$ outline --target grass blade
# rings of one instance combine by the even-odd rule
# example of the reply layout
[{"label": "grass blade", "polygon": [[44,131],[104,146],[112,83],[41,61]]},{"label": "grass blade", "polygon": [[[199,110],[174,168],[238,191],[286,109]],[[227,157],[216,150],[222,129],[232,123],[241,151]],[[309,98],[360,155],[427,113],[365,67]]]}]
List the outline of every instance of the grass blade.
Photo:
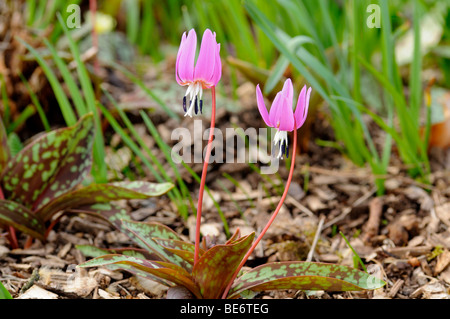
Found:
[{"label": "grass blade", "polygon": [[17,39],[32,53],[36,60],[39,64],[44,72],[53,90],[63,116],[65,121],[68,126],[74,125],[77,121],[76,116],[68,99],[57,77],[53,71],[47,63],[39,52],[19,37]]},{"label": "grass blade", "polygon": [[104,141],[101,126],[100,116],[96,106],[96,99],[90,78],[87,70],[83,62],[77,45],[72,38],[69,31],[64,23],[60,14],[58,12],[57,16],[66,37],[69,42],[69,46],[73,56],[77,64],[77,72],[85,99],[88,111],[93,113],[96,127],[96,130],[94,146],[94,164],[92,170],[92,174],[97,183],[102,183],[107,182],[107,169],[105,159]]}]

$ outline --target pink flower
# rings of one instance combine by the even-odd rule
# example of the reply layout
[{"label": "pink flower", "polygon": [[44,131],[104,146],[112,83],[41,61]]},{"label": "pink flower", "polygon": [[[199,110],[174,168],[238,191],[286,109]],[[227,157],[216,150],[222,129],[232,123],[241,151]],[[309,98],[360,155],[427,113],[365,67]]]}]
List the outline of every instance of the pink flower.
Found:
[{"label": "pink flower", "polygon": [[[302,88],[298,99],[296,108],[294,113],[292,106],[293,102],[293,87],[291,79],[287,79],[283,87],[282,91],[278,92],[271,106],[270,112],[267,111],[262,93],[258,84],[256,90],[257,104],[261,115],[266,125],[277,129],[274,139],[274,145],[279,144],[278,158],[282,158],[283,154],[289,155],[287,132],[301,127],[304,123],[306,119],[308,111],[311,88],[307,90],[306,85]],[[294,117],[296,125],[294,126]]]},{"label": "pink flower", "polygon": [[[182,37],[181,42],[177,56],[176,65],[176,79],[179,84],[183,86],[188,86],[186,93],[183,99],[183,107],[186,114],[192,117],[194,109],[196,115],[200,105],[200,114],[202,111],[202,99],[203,89],[207,89],[216,86],[221,77],[221,72],[220,45],[216,41],[216,35],[207,28],[204,32],[197,61],[195,62],[197,43],[197,36],[194,29],[191,29],[186,37],[186,31]],[[186,100],[189,93],[189,105],[186,109]]]}]

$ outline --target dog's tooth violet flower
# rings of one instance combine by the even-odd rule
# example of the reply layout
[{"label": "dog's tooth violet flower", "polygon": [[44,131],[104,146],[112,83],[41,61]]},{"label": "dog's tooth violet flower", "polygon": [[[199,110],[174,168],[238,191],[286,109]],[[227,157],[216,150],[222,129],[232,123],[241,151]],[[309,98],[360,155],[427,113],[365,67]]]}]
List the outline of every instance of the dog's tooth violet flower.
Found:
[{"label": "dog's tooth violet flower", "polygon": [[[277,129],[274,139],[274,146],[278,145],[279,149],[277,157],[282,159],[284,153],[287,157],[289,153],[287,132],[289,132],[299,128],[303,125],[306,119],[308,111],[311,88],[307,89],[305,85],[300,92],[296,108],[294,113],[292,106],[293,100],[293,87],[291,79],[287,79],[284,84],[282,91],[278,92],[271,106],[270,112],[267,111],[262,93],[258,84],[256,90],[257,104],[261,115],[266,125]],[[295,128],[294,125],[294,116],[295,118]]]},{"label": "dog's tooth violet flower", "polygon": [[[216,41],[216,35],[207,28],[204,32],[197,61],[195,61],[197,44],[197,36],[194,29],[191,29],[186,36],[186,32],[183,33],[177,56],[176,65],[176,79],[179,84],[183,86],[188,86],[186,93],[183,99],[183,108],[186,116],[192,117],[193,113],[198,114],[198,110],[202,114],[203,100],[202,102],[203,89],[207,89],[216,86],[221,77],[222,72],[222,68],[220,56],[220,45]],[[189,101],[186,100],[189,94]]]}]

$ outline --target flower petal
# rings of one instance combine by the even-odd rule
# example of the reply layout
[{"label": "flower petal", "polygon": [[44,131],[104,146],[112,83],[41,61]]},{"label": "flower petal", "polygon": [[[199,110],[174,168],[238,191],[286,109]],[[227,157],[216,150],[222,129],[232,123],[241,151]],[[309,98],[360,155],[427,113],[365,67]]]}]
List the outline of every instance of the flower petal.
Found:
[{"label": "flower petal", "polygon": [[269,119],[269,114],[265,105],[263,96],[259,86],[259,83],[256,88],[256,95],[258,108],[261,115],[263,119],[267,126],[272,127],[271,123]]},{"label": "flower petal", "polygon": [[220,79],[222,74],[222,67],[220,55],[220,44],[217,44],[216,55],[215,60],[214,71],[212,76],[209,82],[211,85],[212,86],[216,86]]},{"label": "flower petal", "polygon": [[285,82],[283,88],[281,92],[284,94],[288,101],[292,104],[293,98],[293,87],[292,82],[290,78],[288,78]]},{"label": "flower petal", "polygon": [[196,80],[200,80],[204,82],[209,82],[213,75],[215,70],[215,61],[216,57],[217,43],[213,34],[209,29],[206,29],[203,35],[199,54],[195,68],[194,77]]},{"label": "flower petal", "polygon": [[269,115],[270,122],[273,124],[271,126],[283,131],[292,131],[294,128],[294,117],[292,107],[292,101],[289,102],[282,92],[278,92],[272,104]]},{"label": "flower petal", "polygon": [[197,44],[197,37],[194,29],[191,29],[188,34],[186,39],[181,43],[179,50],[179,57],[177,57],[177,65],[176,67],[178,76],[180,81],[183,82],[194,81],[194,70],[195,56]]},{"label": "flower petal", "polygon": [[176,81],[181,85],[183,84],[180,78],[179,77],[178,70],[180,58],[182,50],[183,45],[186,40],[186,32],[184,32],[182,36],[181,41],[177,55],[175,71],[176,75]]},{"label": "flower petal", "polygon": [[309,105],[310,96],[311,92],[311,86],[307,91],[306,88],[306,84],[302,89],[300,94],[298,100],[294,116],[295,116],[296,125],[296,129],[300,128],[304,123],[307,117]]}]

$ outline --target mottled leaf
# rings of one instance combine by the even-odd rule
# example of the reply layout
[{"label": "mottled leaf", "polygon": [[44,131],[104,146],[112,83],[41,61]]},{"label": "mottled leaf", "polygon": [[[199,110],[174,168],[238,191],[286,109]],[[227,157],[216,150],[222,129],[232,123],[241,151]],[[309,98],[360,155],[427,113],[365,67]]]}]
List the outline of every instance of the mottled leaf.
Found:
[{"label": "mottled leaf", "polygon": [[4,126],[2,118],[0,116],[0,175],[9,160],[11,155],[10,153],[10,149],[8,143],[8,137],[5,129]]},{"label": "mottled leaf", "polygon": [[249,289],[256,291],[283,289],[314,290],[337,291],[358,291],[370,289],[376,289],[382,287],[385,283],[377,278],[367,273],[342,265],[324,263],[306,262],[277,262],[265,264],[257,267],[243,274],[235,283],[229,293],[229,298],[235,297],[244,291]]},{"label": "mottled leaf", "polygon": [[118,266],[119,268],[130,272],[136,275],[149,279],[155,280],[155,277],[173,283],[168,285],[171,286],[178,285],[186,287],[188,289],[198,297],[201,297],[199,290],[193,281],[189,273],[181,267],[171,263],[156,261],[151,261],[134,257],[119,255],[107,255],[95,258],[78,266],[81,267],[94,267],[114,265]]},{"label": "mottled leaf", "polygon": [[[151,273],[135,268],[128,264],[115,263],[126,258],[126,256],[115,254],[108,254],[96,257],[77,266],[82,268],[97,267],[103,267],[114,271],[117,270],[124,270],[135,275],[143,277],[147,279],[153,280],[159,283],[170,287],[174,285],[173,283],[162,278],[157,277]],[[156,264],[151,261],[147,261],[147,267],[161,268],[161,266]],[[124,257],[120,259],[118,256]]]},{"label": "mottled leaf", "polygon": [[82,213],[91,215],[95,217],[101,218],[106,221],[110,223],[117,229],[120,231],[123,231],[122,220],[131,219],[126,209],[114,203],[97,203],[95,204],[87,205],[78,207],[75,209],[70,210],[70,212],[77,213]]},{"label": "mottled leaf", "polygon": [[120,206],[114,203],[97,203],[95,204],[82,206],[68,211],[70,213],[86,214],[95,217],[100,218],[105,221],[108,222],[118,230],[122,232],[124,228],[121,221],[130,219],[129,215],[126,208]]},{"label": "mottled leaf", "polygon": [[135,242],[139,246],[156,254],[162,259],[166,261],[171,262],[186,269],[191,269],[191,264],[175,254],[167,250],[155,242],[153,238],[171,239],[178,240],[182,240],[178,234],[165,225],[158,223],[154,223],[139,222],[127,220],[122,220],[122,232]]},{"label": "mottled leaf", "polygon": [[53,199],[70,191],[80,183],[90,171],[92,162],[92,148],[94,133],[94,124],[92,112],[84,116],[73,126],[53,131],[45,134],[28,145],[13,158],[8,163],[0,179],[0,184],[5,193],[5,197],[20,203],[34,211],[48,203]]},{"label": "mottled leaf", "polygon": [[251,245],[255,234],[253,233],[241,238],[228,245],[216,245],[205,252],[194,267],[192,272],[192,276],[200,288],[203,298],[208,299],[219,299],[223,291],[231,279],[234,272]]},{"label": "mottled leaf", "polygon": [[35,238],[44,239],[45,227],[44,223],[37,217],[27,208],[20,204],[9,200],[0,200],[0,224],[11,226]]},{"label": "mottled leaf", "polygon": [[[170,239],[152,238],[156,243],[163,247],[168,251],[180,257],[192,265],[194,264],[194,259],[195,245],[184,241]],[[201,247],[199,251],[200,258],[205,252]],[[190,266],[187,270],[189,271],[193,269]]]},{"label": "mottled leaf", "polygon": [[105,249],[99,248],[95,246],[89,245],[76,245],[76,248],[81,251],[84,256],[94,258],[99,257],[110,254],[119,254],[150,260],[158,260],[158,257],[154,254],[149,254],[146,250],[138,248],[127,247],[123,248]]},{"label": "mottled leaf", "polygon": [[66,209],[73,208],[98,203],[105,203],[116,200],[127,199],[144,199],[156,196],[160,196],[168,192],[174,185],[170,183],[151,183],[143,181],[134,181],[130,182],[121,182],[106,184],[93,184],[83,188],[69,192],[55,199],[37,211],[36,214],[43,220],[49,220],[56,212]]}]

